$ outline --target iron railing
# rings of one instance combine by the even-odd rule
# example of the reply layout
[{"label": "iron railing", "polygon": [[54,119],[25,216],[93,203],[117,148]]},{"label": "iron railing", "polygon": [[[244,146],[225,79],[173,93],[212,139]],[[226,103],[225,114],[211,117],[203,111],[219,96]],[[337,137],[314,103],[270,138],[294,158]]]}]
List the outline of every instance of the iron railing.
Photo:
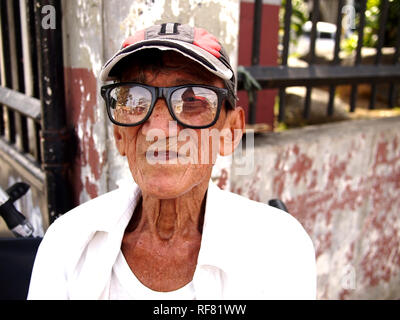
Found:
[{"label": "iron railing", "polygon": [[[21,178],[41,191],[46,199],[48,215],[50,223],[61,214],[68,210],[71,204],[67,179],[68,160],[67,143],[69,135],[66,129],[66,123],[64,91],[63,59],[60,0],[0,0],[0,67],[1,75],[0,98],[0,158],[5,161],[17,171]],[[43,28],[42,23],[43,17],[42,8],[47,5],[54,9],[56,28]]]},{"label": "iron railing", "polygon": [[[291,0],[285,0],[284,33],[282,44],[283,48],[280,59],[280,66],[259,66],[260,56],[260,41],[262,14],[262,0],[255,0],[252,57],[252,65],[245,68],[259,83],[263,89],[279,88],[279,113],[278,118],[280,122],[284,121],[286,88],[293,86],[301,86],[306,87],[306,93],[303,110],[303,116],[306,120],[310,117],[311,101],[311,95],[313,87],[322,86],[329,86],[329,98],[327,106],[327,117],[332,116],[334,112],[334,105],[336,86],[348,84],[352,86],[349,103],[351,112],[355,112],[357,101],[358,84],[366,83],[371,85],[371,91],[369,108],[374,110],[376,103],[377,83],[389,83],[388,106],[392,108],[395,104],[395,99],[397,95],[397,87],[400,80],[399,50],[400,46],[400,18],[397,30],[397,38],[395,46],[395,51],[391,65],[382,65],[382,48],[384,43],[385,29],[388,17],[389,0],[382,0],[379,17],[379,28],[374,65],[361,65],[362,58],[361,53],[363,46],[363,39],[365,24],[366,0],[360,0],[359,21],[357,28],[358,40],[355,57],[354,66],[340,66],[340,59],[339,59],[343,9],[345,4],[345,0],[338,0],[335,42],[333,58],[329,65],[316,65],[316,49],[317,21],[319,20],[320,0],[313,0],[312,19],[312,27],[310,35],[310,42],[308,67],[292,67],[288,66],[289,47],[291,32],[290,28],[293,8]],[[255,123],[256,98],[252,100],[249,112],[249,123]],[[239,73],[238,82],[238,88],[243,90],[243,79]],[[256,96],[253,91],[253,97]]]}]

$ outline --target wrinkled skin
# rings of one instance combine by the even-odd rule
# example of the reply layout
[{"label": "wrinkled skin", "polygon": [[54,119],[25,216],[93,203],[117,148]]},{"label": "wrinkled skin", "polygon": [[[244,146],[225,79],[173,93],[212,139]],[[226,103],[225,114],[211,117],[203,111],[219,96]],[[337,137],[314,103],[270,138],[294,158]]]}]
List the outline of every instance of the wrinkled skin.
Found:
[{"label": "wrinkled skin", "polygon": [[[163,292],[172,291],[182,287],[191,281],[196,267],[200,245],[205,199],[213,163],[203,164],[150,164],[146,158],[146,151],[153,142],[145,140],[151,129],[163,130],[167,140],[172,139],[168,131],[169,121],[173,121],[164,99],[158,99],[150,119],[138,127],[124,127],[114,126],[114,134],[117,147],[121,155],[127,157],[132,176],[142,191],[142,199],[136,208],[124,235],[121,249],[131,269],[139,280],[150,289]],[[150,85],[164,87],[186,84],[205,84],[223,88],[223,81],[207,71],[207,79],[199,74],[199,66],[194,62],[174,52],[165,52],[163,58],[165,67],[155,74],[153,70],[138,71],[138,66],[131,65],[123,72],[122,81],[135,81]],[[211,128],[231,132],[235,129],[244,131],[244,111],[239,106],[234,110],[222,110],[217,123]],[[210,147],[222,155],[229,155],[241,140],[232,136],[221,137],[219,146],[210,142]],[[198,155],[200,157],[206,146],[199,144]],[[177,151],[184,142],[179,141],[172,148]],[[200,144],[201,129],[197,129],[196,133]],[[177,134],[184,129],[178,125]]]}]

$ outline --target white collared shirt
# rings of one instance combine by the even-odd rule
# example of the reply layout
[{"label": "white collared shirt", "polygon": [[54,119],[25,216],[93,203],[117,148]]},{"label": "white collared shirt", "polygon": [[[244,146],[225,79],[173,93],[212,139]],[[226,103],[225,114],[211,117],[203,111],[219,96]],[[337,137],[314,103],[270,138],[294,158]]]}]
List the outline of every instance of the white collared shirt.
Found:
[{"label": "white collared shirt", "polygon": [[[201,244],[196,269],[192,281],[195,299],[316,299],[316,271],[314,247],[311,240],[299,222],[292,216],[280,210],[219,189],[214,183],[210,182],[207,194],[205,214]],[[28,299],[108,299],[116,295],[110,292],[113,269],[120,253],[123,235],[142,192],[134,182],[83,204],[70,211],[55,221],[48,229],[37,253],[30,284]]]},{"label": "white collared shirt", "polygon": [[173,291],[167,292],[161,292],[155,291],[143,285],[131,270],[121,250],[117,258],[116,262],[114,263],[110,281],[109,298],[112,300],[132,300],[136,299],[147,300],[191,300],[195,299],[195,293],[193,281],[191,281],[183,287]]}]

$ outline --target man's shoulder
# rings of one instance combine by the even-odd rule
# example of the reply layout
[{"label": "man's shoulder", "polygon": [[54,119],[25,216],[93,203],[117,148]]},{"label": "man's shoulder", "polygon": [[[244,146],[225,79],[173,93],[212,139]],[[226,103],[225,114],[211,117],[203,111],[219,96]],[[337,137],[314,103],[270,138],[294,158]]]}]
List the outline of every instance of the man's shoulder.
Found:
[{"label": "man's shoulder", "polygon": [[235,279],[242,279],[241,288],[252,288],[255,297],[286,299],[315,299],[316,280],[315,250],[312,240],[300,222],[289,213],[263,203],[251,200],[239,195],[226,191],[216,191],[220,199],[218,215],[220,218],[213,228],[212,243],[217,247],[216,251],[225,253],[222,257],[224,270]]},{"label": "man's shoulder", "polygon": [[84,237],[88,234],[98,231],[104,231],[107,229],[111,228],[120,221],[121,217],[129,210],[132,203],[133,188],[125,186],[106,193],[79,205],[64,214],[55,221],[50,227],[46,233],[54,229],[60,237],[70,236],[74,234],[78,237]]},{"label": "man's shoulder", "polygon": [[56,225],[63,225],[72,224],[78,227],[83,224],[92,221],[92,222],[100,220],[104,218],[109,212],[115,202],[118,202],[119,195],[122,190],[116,189],[87,201],[77,206],[64,214],[57,219],[54,223]]},{"label": "man's shoulder", "polygon": [[286,224],[299,225],[298,220],[291,215],[291,214],[262,202],[253,200],[232,192],[226,190],[222,190],[217,187],[215,187],[219,199],[218,204],[223,214],[229,215],[229,220],[234,219],[238,219],[242,221],[257,222],[258,220],[275,222],[276,223],[282,223]]},{"label": "man's shoulder", "polygon": [[240,195],[224,190],[217,188],[217,192],[220,199],[218,206],[220,209],[221,218],[226,221],[226,224],[230,226],[229,230],[235,230],[234,232],[240,231],[248,237],[257,241],[261,241],[265,244],[271,241],[278,241],[280,246],[291,246],[295,243],[301,246],[314,247],[308,234],[301,223],[291,214],[262,202],[252,200]]}]

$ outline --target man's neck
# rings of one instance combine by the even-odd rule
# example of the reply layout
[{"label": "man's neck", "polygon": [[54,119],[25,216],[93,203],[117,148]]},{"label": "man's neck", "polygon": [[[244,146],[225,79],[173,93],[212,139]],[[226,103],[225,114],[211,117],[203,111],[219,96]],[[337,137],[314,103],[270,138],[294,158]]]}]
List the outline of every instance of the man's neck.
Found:
[{"label": "man's neck", "polygon": [[144,233],[151,234],[153,239],[157,239],[166,241],[178,238],[187,239],[194,236],[197,237],[201,234],[205,209],[206,194],[209,182],[205,180],[191,189],[191,190],[175,199],[159,199],[155,198],[150,195],[143,193],[142,198],[137,207],[131,222],[127,229],[127,232]]},{"label": "man's neck", "polygon": [[157,291],[170,291],[175,290],[190,282],[195,271],[201,240],[201,234],[205,210],[206,194],[208,186],[208,178],[206,182],[202,182],[183,195],[175,199],[156,199],[144,193],[125,232],[121,248],[130,268],[141,282],[148,287]]}]

